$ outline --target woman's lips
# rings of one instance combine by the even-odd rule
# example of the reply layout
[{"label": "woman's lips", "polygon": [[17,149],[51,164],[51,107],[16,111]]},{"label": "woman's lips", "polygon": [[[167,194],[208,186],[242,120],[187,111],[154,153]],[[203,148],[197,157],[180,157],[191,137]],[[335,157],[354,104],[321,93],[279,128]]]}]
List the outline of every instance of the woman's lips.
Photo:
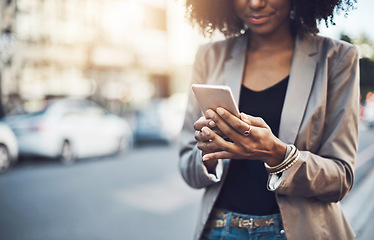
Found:
[{"label": "woman's lips", "polygon": [[249,18],[248,18],[250,23],[257,25],[258,24],[263,24],[267,22],[269,20],[270,16],[268,15],[266,16],[249,16]]}]

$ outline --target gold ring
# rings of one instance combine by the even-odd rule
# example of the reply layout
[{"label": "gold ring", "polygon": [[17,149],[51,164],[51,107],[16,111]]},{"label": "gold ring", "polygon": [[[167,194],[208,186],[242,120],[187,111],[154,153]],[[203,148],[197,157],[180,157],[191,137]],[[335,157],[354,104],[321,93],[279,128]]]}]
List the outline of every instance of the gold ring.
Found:
[{"label": "gold ring", "polygon": [[247,130],[242,134],[245,136],[249,136],[251,131],[251,126],[250,124],[248,130]]}]

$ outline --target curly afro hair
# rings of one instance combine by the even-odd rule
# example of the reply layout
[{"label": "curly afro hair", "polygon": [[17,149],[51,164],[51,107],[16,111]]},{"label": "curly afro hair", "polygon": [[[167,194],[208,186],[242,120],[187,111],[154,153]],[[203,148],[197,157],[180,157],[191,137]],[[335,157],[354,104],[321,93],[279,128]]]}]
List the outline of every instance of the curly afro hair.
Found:
[{"label": "curly afro hair", "polygon": [[[243,23],[236,15],[233,8],[232,0],[186,0],[186,11],[187,17],[192,24],[198,27],[205,36],[210,36],[213,32],[217,30],[224,34],[225,37],[228,38],[239,35],[245,31]],[[329,23],[334,26],[334,14],[344,12],[345,15],[353,8],[357,0],[290,0],[295,14],[291,24],[291,28],[293,32],[302,35],[306,33],[311,33],[315,34],[319,32],[317,25],[323,20],[328,27]]]}]

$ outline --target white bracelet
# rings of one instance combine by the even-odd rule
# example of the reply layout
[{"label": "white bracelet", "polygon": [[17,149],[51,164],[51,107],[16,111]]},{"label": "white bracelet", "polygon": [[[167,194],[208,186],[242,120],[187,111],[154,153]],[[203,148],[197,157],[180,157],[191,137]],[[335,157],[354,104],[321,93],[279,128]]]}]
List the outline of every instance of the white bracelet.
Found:
[{"label": "white bracelet", "polygon": [[288,153],[286,154],[285,158],[281,163],[277,165],[272,167],[265,163],[264,164],[266,168],[267,171],[271,174],[276,174],[284,171],[290,167],[297,161],[299,156],[299,152],[294,145],[287,145],[287,149],[290,148],[290,151],[287,150]]}]

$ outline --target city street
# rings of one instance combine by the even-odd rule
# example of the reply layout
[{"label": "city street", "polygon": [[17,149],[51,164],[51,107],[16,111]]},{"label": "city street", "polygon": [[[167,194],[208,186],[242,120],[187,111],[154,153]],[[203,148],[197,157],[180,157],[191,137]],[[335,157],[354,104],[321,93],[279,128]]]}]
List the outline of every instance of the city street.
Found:
[{"label": "city street", "polygon": [[82,160],[71,166],[64,166],[59,163],[37,160],[22,163],[0,177],[0,240],[81,240],[150,239],[154,240],[177,239],[191,239],[195,222],[201,191],[193,190],[188,187],[180,177],[177,165],[178,161],[177,147],[161,144],[138,147],[127,155],[97,159]]},{"label": "city street", "polygon": [[[231,85],[236,101],[244,104],[239,110],[262,117],[275,131],[276,115],[291,127],[280,130],[293,134],[285,137],[310,138],[302,144],[311,149],[315,149],[333,136],[338,136],[329,146],[334,149],[341,143],[348,147],[351,143],[340,133],[343,128],[349,135],[355,119],[349,115],[356,111],[359,93],[360,139],[353,187],[350,193],[339,203],[359,240],[374,239],[374,131],[374,32],[372,28],[374,1],[357,0],[309,2],[290,4],[285,0],[261,1],[267,4],[261,7],[256,1],[222,1],[218,2],[162,0],[56,0],[50,1],[0,0],[0,240],[192,240],[204,189],[193,189],[186,184],[179,171],[178,137],[186,113],[190,115],[191,83],[222,84]],[[276,172],[292,167],[298,155],[293,150],[282,165],[272,168]],[[324,166],[317,166],[321,177],[327,171]],[[302,181],[293,180],[297,189],[304,187]],[[331,121],[342,124],[340,129],[329,126]],[[324,234],[327,227],[313,217],[314,222],[319,223]],[[294,112],[289,115],[283,109],[282,103]],[[324,204],[311,197],[311,204]],[[249,93],[240,95],[243,85]],[[339,177],[333,176],[335,183],[341,183]],[[251,129],[250,125],[242,134],[247,135]],[[138,144],[142,141],[151,141],[156,138],[161,140]],[[325,156],[335,155],[325,151]]]},{"label": "city street", "polygon": [[[0,240],[102,240],[130,239],[139,240],[145,239],[160,240],[187,240],[192,239],[195,221],[197,217],[198,205],[202,191],[190,189],[183,181],[179,174],[177,145],[153,144],[135,147],[131,152],[123,155],[98,159],[88,159],[82,160],[71,166],[64,166],[59,163],[45,160],[25,160],[6,173],[0,176]],[[343,202],[343,208],[361,240],[368,239],[374,234],[373,230],[367,222],[374,216],[373,186],[374,182],[374,130],[365,130],[360,132],[360,140],[359,159],[357,163],[356,180],[353,190]]]}]

